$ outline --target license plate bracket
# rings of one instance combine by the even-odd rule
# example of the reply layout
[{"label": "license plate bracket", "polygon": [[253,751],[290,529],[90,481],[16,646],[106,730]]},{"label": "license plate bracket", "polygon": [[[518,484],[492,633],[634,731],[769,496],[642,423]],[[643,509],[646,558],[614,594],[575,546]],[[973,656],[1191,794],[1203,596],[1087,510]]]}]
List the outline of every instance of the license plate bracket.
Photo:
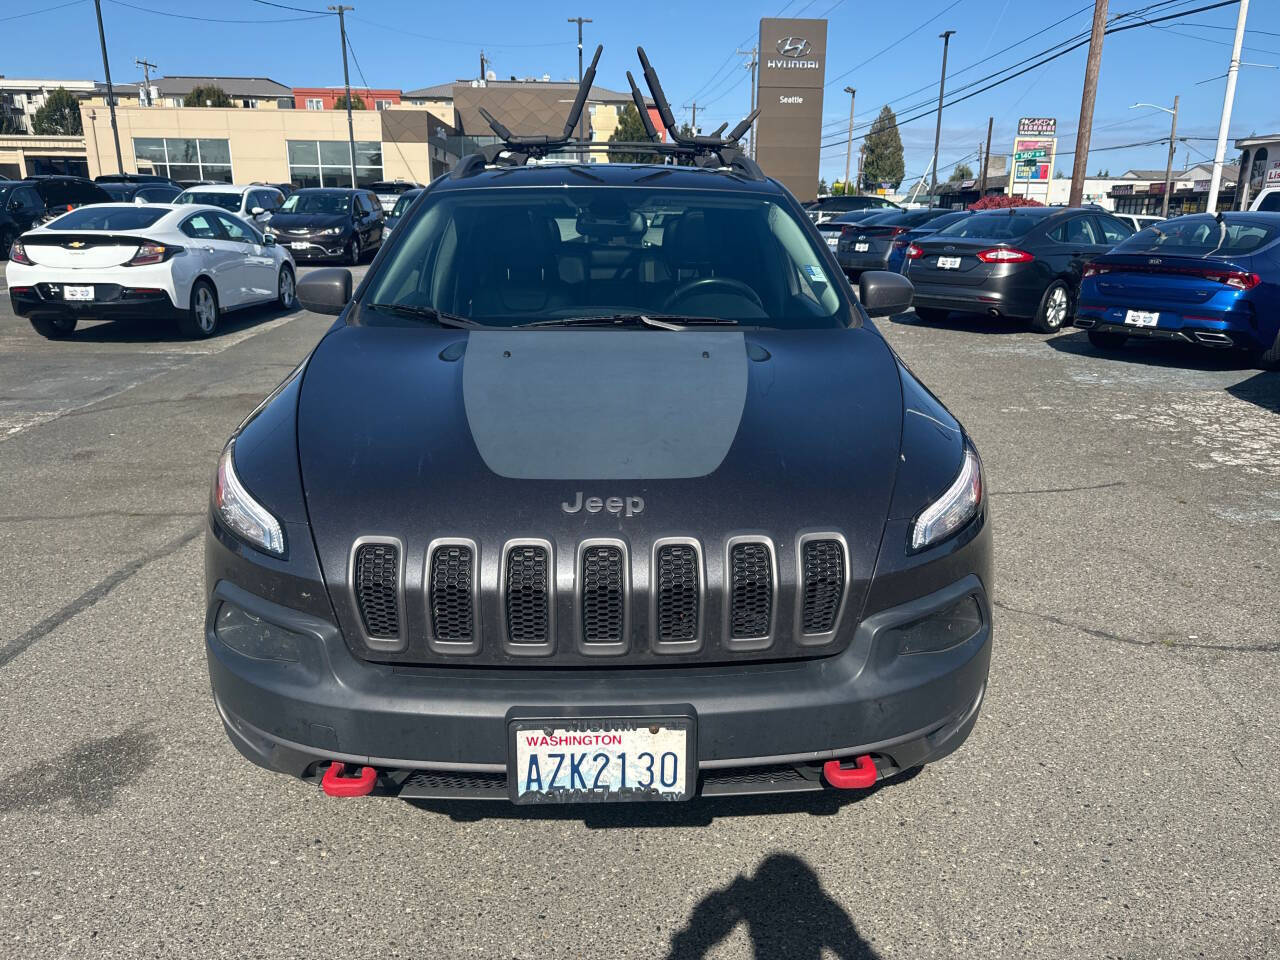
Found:
[{"label": "license plate bracket", "polygon": [[95,293],[93,285],[63,285],[63,298],[68,301],[86,302],[94,300]]},{"label": "license plate bracket", "polygon": [[289,245],[292,250],[306,250],[310,245],[309,243],[300,241],[292,241]]},{"label": "license plate bracket", "polygon": [[1154,311],[1127,310],[1124,317],[1124,323],[1131,326],[1149,328],[1155,328],[1158,324],[1159,313]]},{"label": "license plate bracket", "polygon": [[513,803],[522,804],[681,801],[691,799],[697,788],[696,720],[692,714],[664,712],[625,714],[602,710],[587,716],[531,716],[508,720],[508,794]]},{"label": "license plate bracket", "polygon": [[962,259],[958,256],[939,256],[937,260],[937,267],[940,269],[959,269]]}]

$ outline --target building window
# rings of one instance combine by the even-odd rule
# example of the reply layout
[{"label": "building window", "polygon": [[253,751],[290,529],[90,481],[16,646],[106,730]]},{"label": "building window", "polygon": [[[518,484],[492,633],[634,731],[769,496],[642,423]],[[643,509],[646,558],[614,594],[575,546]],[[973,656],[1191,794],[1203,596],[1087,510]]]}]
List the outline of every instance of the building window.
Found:
[{"label": "building window", "polygon": [[234,183],[228,139],[160,138],[133,138],[135,161],[139,170],[166,176],[176,181],[201,180]]},{"label": "building window", "polygon": [[[288,140],[287,145],[290,181],[302,187],[350,187],[350,149],[347,141]],[[359,186],[368,186],[383,179],[381,154],[383,145],[377,141],[356,141],[355,146],[356,180]]]},{"label": "building window", "polygon": [[393,101],[389,100],[375,100],[375,109],[380,111],[388,109],[393,106]]},{"label": "building window", "polygon": [[306,98],[306,109],[311,110],[324,110],[324,105],[323,100],[320,98]]}]

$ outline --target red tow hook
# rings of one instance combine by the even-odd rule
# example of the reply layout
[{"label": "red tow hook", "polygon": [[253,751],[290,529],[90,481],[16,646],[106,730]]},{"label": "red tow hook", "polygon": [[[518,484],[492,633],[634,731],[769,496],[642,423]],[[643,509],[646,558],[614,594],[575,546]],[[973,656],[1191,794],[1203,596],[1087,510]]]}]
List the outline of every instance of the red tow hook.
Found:
[{"label": "red tow hook", "polygon": [[830,760],[823,765],[823,775],[830,785],[839,789],[863,789],[873,786],[876,782],[878,774],[874,760],[870,755],[860,755],[855,760],[855,768],[849,770],[840,766],[841,760]]},{"label": "red tow hook", "polygon": [[365,796],[371,793],[375,785],[377,774],[375,769],[367,766],[361,767],[358,774],[353,776],[344,776],[345,764],[333,761],[324,774],[321,783],[322,792],[331,797],[354,797]]}]

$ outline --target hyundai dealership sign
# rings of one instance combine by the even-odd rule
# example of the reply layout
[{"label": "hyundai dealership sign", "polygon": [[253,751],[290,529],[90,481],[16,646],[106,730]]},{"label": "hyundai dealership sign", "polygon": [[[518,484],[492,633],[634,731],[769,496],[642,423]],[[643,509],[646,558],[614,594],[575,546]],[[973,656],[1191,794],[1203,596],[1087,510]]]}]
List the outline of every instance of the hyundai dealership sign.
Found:
[{"label": "hyundai dealership sign", "polygon": [[767,174],[780,180],[801,202],[815,198],[818,180],[827,33],[827,21],[814,19],[761,19],[759,48],[761,52],[757,102],[761,112],[755,126],[756,160]]}]

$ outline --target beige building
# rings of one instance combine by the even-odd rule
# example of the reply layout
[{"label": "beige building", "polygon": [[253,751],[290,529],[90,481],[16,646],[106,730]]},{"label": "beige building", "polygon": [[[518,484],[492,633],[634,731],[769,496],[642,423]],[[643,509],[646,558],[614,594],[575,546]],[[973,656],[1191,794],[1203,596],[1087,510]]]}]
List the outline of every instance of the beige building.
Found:
[{"label": "beige building", "polygon": [[81,176],[85,171],[85,139],[81,136],[0,135],[0,176],[17,179],[32,175],[64,173]]}]

